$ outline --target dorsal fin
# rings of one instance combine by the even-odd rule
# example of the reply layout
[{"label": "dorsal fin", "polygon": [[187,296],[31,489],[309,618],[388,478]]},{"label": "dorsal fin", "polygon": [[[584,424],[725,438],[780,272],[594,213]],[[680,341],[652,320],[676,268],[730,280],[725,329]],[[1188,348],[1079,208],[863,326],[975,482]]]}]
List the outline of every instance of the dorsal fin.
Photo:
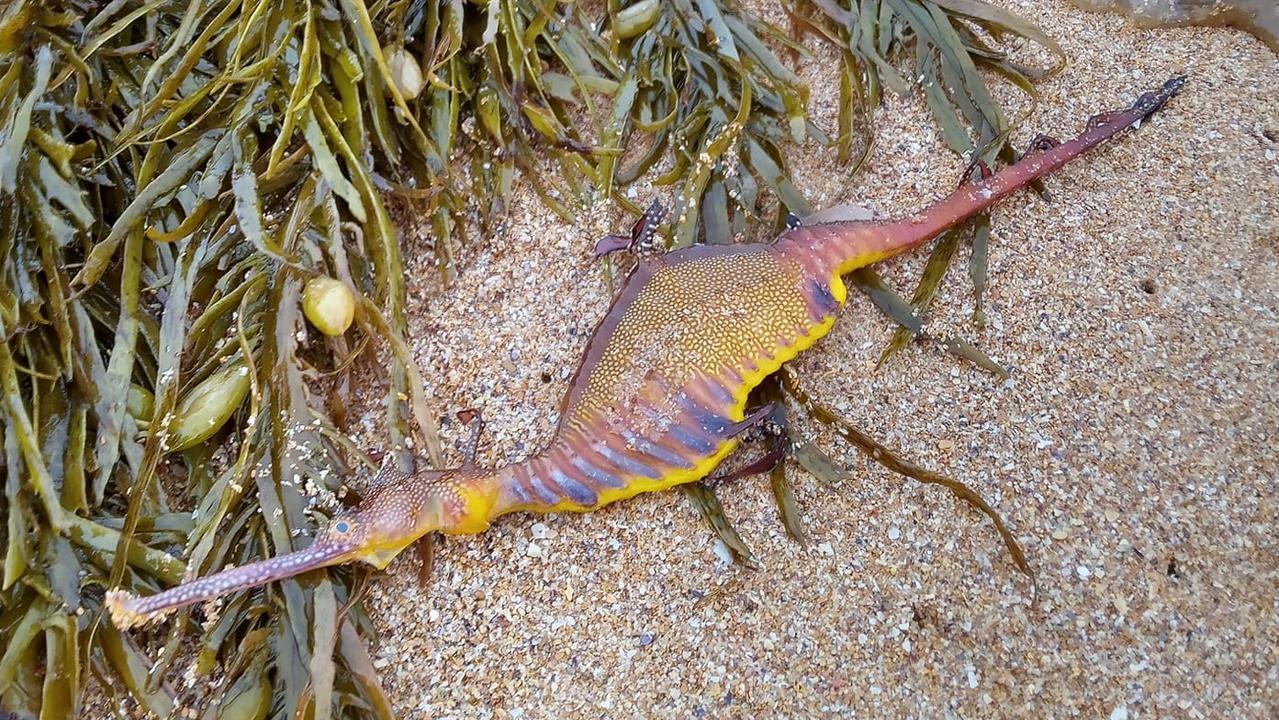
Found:
[{"label": "dorsal fin", "polygon": [[383,456],[382,463],[378,471],[369,484],[370,490],[374,490],[392,485],[411,477],[411,473],[401,470],[396,462],[395,453],[388,452]]},{"label": "dorsal fin", "polygon": [[462,467],[471,468],[476,467],[476,457],[485,426],[481,411],[473,408],[460,411],[456,415],[462,423],[471,426],[471,436],[464,452]]},{"label": "dorsal fin", "polygon": [[659,249],[653,243],[654,236],[666,212],[659,200],[655,199],[633,224],[627,235],[608,235],[597,242],[594,251],[596,258],[620,251],[627,251],[640,256],[659,254]]}]

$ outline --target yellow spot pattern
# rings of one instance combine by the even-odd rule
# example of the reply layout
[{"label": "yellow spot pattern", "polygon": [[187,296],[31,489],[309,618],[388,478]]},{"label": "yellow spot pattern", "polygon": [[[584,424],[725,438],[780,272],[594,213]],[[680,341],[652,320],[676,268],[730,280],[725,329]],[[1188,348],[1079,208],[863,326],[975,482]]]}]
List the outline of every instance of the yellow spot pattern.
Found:
[{"label": "yellow spot pattern", "polygon": [[[772,245],[678,251],[659,260],[650,271],[637,272],[596,334],[570,396],[557,437],[542,457],[528,460],[531,472],[546,478],[555,474],[542,462],[556,464],[563,472],[596,491],[595,502],[581,503],[561,494],[552,504],[516,493],[494,507],[495,515],[517,510],[548,511],[589,511],[615,501],[701,479],[709,474],[739,443],[734,435],[717,435],[705,452],[691,452],[674,433],[673,426],[690,421],[689,403],[725,421],[743,421],[747,396],[763,379],[829,332],[837,306],[847,297],[841,280],[814,277],[807,265],[776,253]],[[628,443],[623,454],[660,474],[656,478],[630,472],[618,473],[621,487],[606,487],[572,468],[563,458],[574,457],[600,469],[611,466],[596,450],[603,437],[630,437],[649,446]],[[500,471],[499,485],[515,487],[519,482],[517,469]],[[688,464],[679,468],[659,457],[665,451],[677,452]]]},{"label": "yellow spot pattern", "polygon": [[622,414],[644,399],[643,391],[651,378],[661,376],[671,388],[680,388],[701,377],[717,378],[735,392],[737,383],[726,381],[732,372],[746,379],[784,355],[794,357],[794,344],[819,324],[811,318],[802,290],[803,280],[798,267],[780,264],[766,246],[757,246],[738,253],[674,260],[658,268],[623,312],[622,317],[584,383],[584,390],[567,409],[566,420],[586,425],[592,416]]}]

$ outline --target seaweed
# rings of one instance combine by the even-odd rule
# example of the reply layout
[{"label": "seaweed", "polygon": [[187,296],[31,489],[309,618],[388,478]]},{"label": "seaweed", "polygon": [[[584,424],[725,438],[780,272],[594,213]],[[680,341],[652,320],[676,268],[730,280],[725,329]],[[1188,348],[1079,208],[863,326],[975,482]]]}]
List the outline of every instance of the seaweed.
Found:
[{"label": "seaweed", "polygon": [[[1017,569],[1034,582],[1036,576],[1019,544],[998,513],[976,492],[962,482],[920,466],[904,458],[837,415],[834,411],[815,401],[801,384],[797,374],[787,366],[781,370],[781,381],[787,396],[800,406],[809,417],[833,429],[838,435],[886,469],[926,484],[937,484],[949,489],[953,495],[984,514],[992,521]],[[841,479],[847,474],[819,450],[803,440],[792,428],[790,435],[795,459],[817,477],[830,484]]]},{"label": "seaweed", "polygon": [[[804,51],[781,30],[719,0],[646,0],[624,7],[616,0],[606,3],[599,28],[579,5],[503,0],[486,3],[482,11],[459,1],[403,3],[403,25],[393,32],[424,75],[425,86],[418,103],[422,123],[443,155],[459,157],[456,185],[466,191],[443,189],[439,192],[471,199],[481,231],[493,230],[517,175],[530,183],[549,209],[569,223],[602,199],[640,216],[642,209],[625,189],[645,180],[675,193],[674,219],[663,233],[673,248],[698,242],[729,243],[757,219],[764,192],[771,190],[787,207],[802,201],[786,176],[783,146],[813,138],[826,143],[826,135],[807,120],[807,89],[771,48]],[[449,219],[442,214],[431,221],[446,278],[454,250],[447,242]]]},{"label": "seaweed", "polygon": [[[389,45],[398,47],[404,62],[421,73],[423,86],[413,110],[451,171],[448,178],[409,198],[420,197],[428,203],[415,212],[429,218],[442,278],[452,276],[457,243],[470,208],[482,233],[493,232],[504,213],[517,174],[531,183],[549,209],[570,222],[591,200],[596,177],[590,127],[585,120],[596,109],[597,97],[616,94],[619,68],[608,47],[578,5],[520,0],[493,0],[483,3],[454,0],[392,2],[384,11]],[[543,172],[543,163],[554,163],[555,172]]]},{"label": "seaweed", "polygon": [[626,68],[613,114],[603,133],[604,145],[619,152],[633,150],[634,159],[624,163],[615,155],[605,155],[598,164],[602,192],[627,206],[629,202],[616,191],[644,177],[666,157],[671,164],[652,179],[656,187],[672,187],[675,193],[668,243],[671,248],[687,247],[697,241],[713,244],[730,243],[759,219],[767,191],[780,201],[772,226],[781,228],[787,210],[796,211],[805,201],[788,178],[783,148],[813,139],[826,144],[828,137],[807,119],[807,88],[771,48],[776,46],[793,53],[807,53],[780,29],[727,3],[710,0],[644,0],[621,10],[615,0],[607,4],[614,45]]}]

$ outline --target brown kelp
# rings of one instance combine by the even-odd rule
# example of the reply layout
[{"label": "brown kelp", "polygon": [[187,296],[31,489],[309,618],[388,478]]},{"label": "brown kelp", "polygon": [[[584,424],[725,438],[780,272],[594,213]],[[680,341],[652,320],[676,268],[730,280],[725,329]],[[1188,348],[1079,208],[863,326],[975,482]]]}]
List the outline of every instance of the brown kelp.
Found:
[{"label": "brown kelp", "polygon": [[[613,45],[622,58],[625,71],[602,142],[609,148],[636,150],[634,159],[625,162],[606,154],[599,164],[600,183],[606,193],[655,171],[654,185],[674,190],[674,205],[669,230],[669,247],[686,247],[698,240],[711,244],[727,243],[744,234],[749,222],[758,219],[768,197],[781,201],[772,226],[780,230],[786,211],[804,203],[802,195],[788,179],[783,146],[813,138],[824,143],[827,137],[807,120],[807,89],[772,49],[805,53],[779,29],[726,3],[703,0],[644,0],[619,10],[617,1],[608,3]],[[670,167],[658,167],[669,157]]]},{"label": "brown kelp", "polygon": [[638,214],[641,209],[622,189],[644,178],[676,195],[675,220],[666,233],[676,247],[697,241],[728,243],[756,217],[765,197],[779,195],[786,207],[803,201],[788,180],[782,145],[826,136],[807,121],[806,88],[771,47],[803,51],[780,30],[720,0],[644,0],[624,6],[615,0],[604,4],[605,17],[596,22],[578,5],[501,0],[480,6],[458,2],[403,2],[403,26],[392,33],[427,78],[419,103],[422,125],[443,153],[464,150],[460,182],[479,207],[481,228],[500,211],[517,171],[536,170],[542,162],[551,164],[555,172],[527,172],[523,175],[552,210],[568,222],[606,198]]},{"label": "brown kelp", "polygon": [[[524,173],[548,206],[563,218],[572,219],[589,201],[594,180],[592,136],[584,122],[597,100],[615,92],[617,67],[606,46],[578,5],[505,0],[481,3],[458,0],[411,0],[379,5],[381,26],[398,68],[423,79],[412,112],[441,157],[452,159],[449,178],[416,189],[395,186],[393,190],[415,204],[415,211],[429,219],[442,275],[449,276],[456,244],[462,239],[469,210],[481,233],[492,232],[494,218],[500,218],[517,173]],[[554,172],[541,172],[542,163],[554,163]]]}]

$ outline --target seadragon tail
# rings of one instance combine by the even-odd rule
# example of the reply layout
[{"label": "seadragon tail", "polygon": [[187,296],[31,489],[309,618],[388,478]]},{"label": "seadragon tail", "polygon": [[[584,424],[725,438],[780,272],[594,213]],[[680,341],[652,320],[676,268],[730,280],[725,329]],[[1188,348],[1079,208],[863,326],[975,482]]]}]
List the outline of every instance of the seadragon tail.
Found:
[{"label": "seadragon tail", "polygon": [[1184,86],[1186,76],[1173,77],[1156,91],[1145,93],[1129,108],[1100,114],[1090,118],[1084,132],[1064,143],[1045,136],[1036,137],[1029,150],[1019,161],[980,181],[966,183],[952,194],[917,213],[901,219],[877,222],[840,222],[805,225],[792,230],[779,239],[779,245],[789,244],[800,252],[812,254],[825,267],[840,275],[911,249],[983,211],[1031,182],[1056,170],[1129,128],[1134,128],[1158,110]]}]

